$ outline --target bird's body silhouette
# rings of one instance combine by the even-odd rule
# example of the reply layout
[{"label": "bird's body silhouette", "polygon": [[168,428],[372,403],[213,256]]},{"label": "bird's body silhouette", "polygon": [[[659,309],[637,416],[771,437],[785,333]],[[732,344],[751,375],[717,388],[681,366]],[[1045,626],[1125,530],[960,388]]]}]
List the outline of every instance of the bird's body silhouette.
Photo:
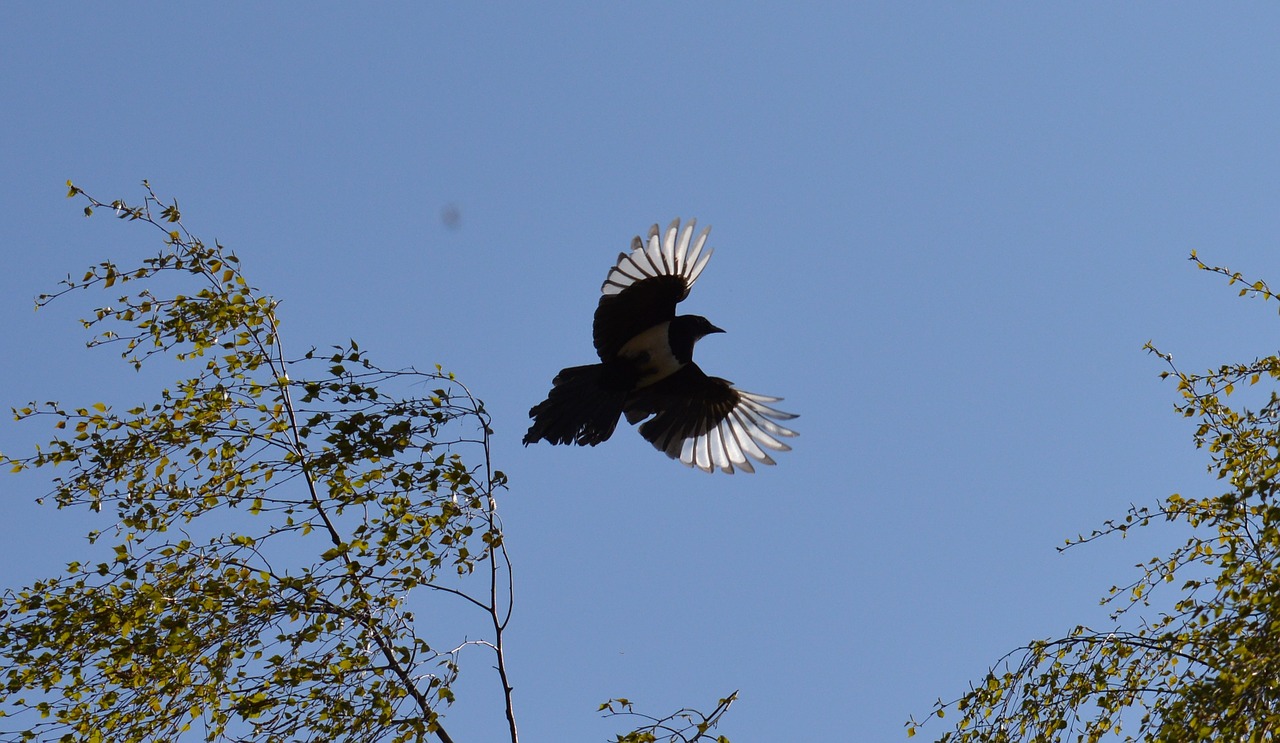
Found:
[{"label": "bird's body silhouette", "polygon": [[755,471],[752,462],[774,464],[766,450],[784,451],[790,448],[779,439],[797,435],[777,422],[797,417],[767,406],[781,399],[740,391],[726,380],[706,375],[692,360],[694,344],[706,334],[724,332],[699,315],[675,315],[676,305],[686,298],[711,257],[712,249],[704,250],[710,227],[693,239],[696,220],[691,220],[681,231],[678,217],[662,232],[653,224],[646,240],[634,237],[630,253],[621,253],[606,278],[594,317],[593,341],[601,363],[565,368],[555,377],[548,398],[529,410],[533,422],[523,441],[527,445],[544,439],[553,444],[595,445],[610,438],[623,414],[631,425],[640,423],[640,434],[662,452],[704,471]]}]

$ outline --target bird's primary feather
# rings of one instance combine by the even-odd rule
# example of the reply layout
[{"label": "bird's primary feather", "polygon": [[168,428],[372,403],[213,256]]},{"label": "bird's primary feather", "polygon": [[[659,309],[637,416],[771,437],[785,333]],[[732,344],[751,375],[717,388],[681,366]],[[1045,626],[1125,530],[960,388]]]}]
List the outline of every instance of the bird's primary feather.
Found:
[{"label": "bird's primary feather", "polygon": [[739,390],[726,380],[706,375],[695,363],[690,363],[673,376],[630,394],[625,407],[626,418],[633,424],[642,421],[639,432],[657,448],[688,465],[709,472],[717,468],[728,473],[740,470],[753,473],[752,459],[764,464],[775,464],[765,450],[786,451],[791,448],[779,439],[798,435],[777,422],[797,417],[764,404],[781,400]]}]

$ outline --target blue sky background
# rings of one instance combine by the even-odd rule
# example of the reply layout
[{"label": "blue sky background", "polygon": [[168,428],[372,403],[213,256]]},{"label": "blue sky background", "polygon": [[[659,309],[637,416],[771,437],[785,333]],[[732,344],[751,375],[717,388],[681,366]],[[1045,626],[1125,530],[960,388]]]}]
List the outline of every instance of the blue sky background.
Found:
[{"label": "blue sky background", "polygon": [[[519,584],[509,657],[524,740],[602,741],[623,726],[594,712],[606,697],[624,695],[655,712],[742,692],[722,731],[736,741],[901,740],[906,717],[959,694],[1007,649],[1105,616],[1095,599],[1180,537],[1162,526],[1060,555],[1061,540],[1171,492],[1214,493],[1158,360],[1140,350],[1152,338],[1187,370],[1275,351],[1273,309],[1246,301],[1184,260],[1190,250],[1249,274],[1280,280],[1276,196],[1280,181],[1278,9],[1271,5],[795,3],[771,10],[726,4],[228,4],[210,8],[130,3],[11,5],[0,28],[0,251],[0,324],[8,354],[0,369],[5,405],[43,398],[82,404],[147,388],[109,352],[88,352],[74,318],[99,299],[84,297],[33,315],[33,296],[100,259],[129,263],[160,248],[153,232],[104,217],[86,221],[64,195],[68,177],[101,199],[140,199],[142,178],[180,202],[191,230],[236,250],[254,283],[281,298],[286,341],[295,349],[355,339],[387,366],[444,364],[485,400],[494,416],[496,462],[513,480],[503,508]],[[668,460],[628,429],[597,449],[520,447],[527,413],[560,367],[591,361],[590,319],[605,272],[633,235],[679,215],[711,225],[716,254],[685,308],[729,330],[699,345],[699,364],[751,391],[784,396],[801,436],[775,467],[751,476],[707,476]],[[24,584],[77,556],[89,517],[33,507],[40,477],[5,478],[0,585]],[[447,725],[458,742],[496,740],[503,723],[488,660],[476,654]],[[0,422],[0,451],[29,447],[43,430]],[[453,230],[440,217],[453,204],[461,219]]]}]

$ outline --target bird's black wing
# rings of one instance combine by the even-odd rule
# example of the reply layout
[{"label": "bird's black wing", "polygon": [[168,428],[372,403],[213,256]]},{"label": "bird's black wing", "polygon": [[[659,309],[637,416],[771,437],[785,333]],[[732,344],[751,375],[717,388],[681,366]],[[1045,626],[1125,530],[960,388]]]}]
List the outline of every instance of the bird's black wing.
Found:
[{"label": "bird's black wing", "polygon": [[676,305],[686,297],[714,251],[703,251],[710,229],[706,228],[694,239],[695,220],[690,220],[681,231],[678,217],[661,234],[657,223],[650,228],[647,241],[635,236],[630,253],[621,253],[602,286],[602,295],[594,316],[593,337],[595,347],[601,359],[607,362],[615,358],[626,343],[641,333],[674,317]]},{"label": "bird's black wing", "polygon": [[736,469],[754,473],[753,459],[762,464],[775,464],[765,450],[786,451],[791,448],[778,439],[798,435],[777,422],[798,417],[775,409],[767,405],[781,399],[751,393],[736,389],[726,380],[706,375],[695,363],[689,363],[676,373],[652,385],[635,390],[628,399],[625,409],[627,420],[633,424],[649,417],[640,427],[640,433],[658,449],[690,466],[709,472],[717,468],[731,475]]}]

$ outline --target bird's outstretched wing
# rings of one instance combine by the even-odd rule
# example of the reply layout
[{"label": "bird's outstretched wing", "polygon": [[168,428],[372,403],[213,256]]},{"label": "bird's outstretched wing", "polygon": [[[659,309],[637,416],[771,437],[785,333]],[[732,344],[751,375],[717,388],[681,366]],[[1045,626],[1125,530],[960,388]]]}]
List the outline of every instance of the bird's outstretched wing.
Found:
[{"label": "bird's outstretched wing", "polygon": [[621,253],[602,286],[602,295],[594,316],[593,337],[595,347],[602,361],[614,359],[624,345],[639,334],[675,317],[676,304],[686,298],[713,253],[712,249],[703,251],[711,227],[707,227],[694,239],[695,220],[690,220],[681,231],[678,217],[662,233],[656,223],[649,229],[647,241],[635,236],[630,253]]},{"label": "bird's outstretched wing", "polygon": [[717,468],[731,475],[737,469],[754,473],[753,460],[770,466],[775,463],[766,450],[787,451],[790,447],[779,439],[798,435],[777,422],[799,417],[768,406],[781,399],[751,393],[736,389],[726,380],[706,375],[696,364],[691,363],[666,379],[632,393],[625,408],[627,420],[633,424],[652,416],[640,426],[640,433],[658,449],[690,466],[709,472]]}]

